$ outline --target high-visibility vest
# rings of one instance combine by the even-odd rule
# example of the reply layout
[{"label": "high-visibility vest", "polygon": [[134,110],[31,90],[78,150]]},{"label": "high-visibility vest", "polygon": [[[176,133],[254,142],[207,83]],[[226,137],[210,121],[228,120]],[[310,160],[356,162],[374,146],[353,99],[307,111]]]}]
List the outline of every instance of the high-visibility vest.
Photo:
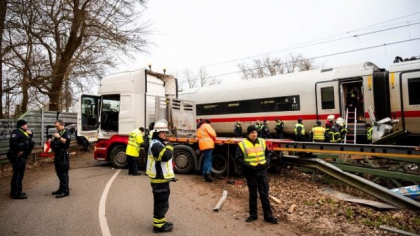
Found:
[{"label": "high-visibility vest", "polygon": [[276,129],[281,128],[281,127],[283,123],[282,121],[278,121],[277,123],[276,121]]},{"label": "high-visibility vest", "polygon": [[315,126],[317,127],[313,127],[312,130],[313,136],[313,140],[311,141],[324,141],[325,139],[325,128],[324,128],[320,126]]},{"label": "high-visibility vest", "polygon": [[301,130],[301,134],[304,135],[305,135],[305,128],[303,124],[297,123],[295,126],[294,131],[296,136],[297,134],[297,128],[299,127],[303,128]]},{"label": "high-visibility vest", "polygon": [[[167,182],[175,178],[175,175],[173,170],[173,166],[172,157],[169,161],[165,162],[161,161],[162,157],[167,149],[173,151],[173,147],[169,145],[163,145],[159,140],[155,139],[153,139],[149,147],[148,154],[148,158],[146,168],[146,174],[151,178],[151,182],[154,183],[162,183]],[[155,145],[160,145],[164,147],[161,152],[160,152],[158,157],[153,156],[152,151],[152,147]],[[156,165],[159,164],[162,170],[163,175],[163,179],[156,179],[157,172],[156,169]]]},{"label": "high-visibility vest", "polygon": [[129,134],[129,139],[127,145],[126,151],[126,155],[128,155],[134,157],[139,157],[140,147],[140,145],[144,142],[143,137],[143,132],[141,132],[138,128],[134,130]]},{"label": "high-visibility vest", "polygon": [[367,140],[372,140],[373,127],[370,127],[367,131]]},{"label": "high-visibility vest", "polygon": [[214,149],[214,141],[216,138],[216,133],[212,127],[209,124],[205,123],[198,128],[198,129],[196,134],[199,142],[199,150],[201,151],[209,149]]},{"label": "high-visibility vest", "polygon": [[264,139],[258,138],[258,144],[256,141],[255,145],[247,139],[245,139],[241,142],[239,143],[239,147],[240,147],[244,155],[244,161],[249,163],[252,166],[256,166],[259,164],[265,164],[266,162],[265,154],[266,144]]}]

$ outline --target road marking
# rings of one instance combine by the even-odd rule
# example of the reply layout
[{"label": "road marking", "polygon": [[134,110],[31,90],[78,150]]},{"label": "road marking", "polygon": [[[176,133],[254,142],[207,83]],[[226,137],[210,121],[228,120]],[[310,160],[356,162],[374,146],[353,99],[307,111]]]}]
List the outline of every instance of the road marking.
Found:
[{"label": "road marking", "polygon": [[104,236],[111,236],[109,228],[107,223],[105,211],[106,201],[107,196],[110,188],[113,182],[117,176],[121,171],[121,169],[119,169],[112,177],[108,182],[102,194],[99,206],[99,218],[102,234]]}]

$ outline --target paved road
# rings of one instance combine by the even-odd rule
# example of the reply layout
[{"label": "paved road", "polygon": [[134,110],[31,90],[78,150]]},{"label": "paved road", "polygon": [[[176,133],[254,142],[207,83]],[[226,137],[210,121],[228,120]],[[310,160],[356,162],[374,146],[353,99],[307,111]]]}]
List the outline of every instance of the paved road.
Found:
[{"label": "paved road", "polygon": [[[108,165],[89,165],[81,167],[70,169],[70,196],[62,199],[56,199],[50,193],[58,188],[58,180],[51,165],[36,171],[27,173],[24,182],[24,189],[30,197],[26,200],[12,200],[7,198],[7,191],[1,189],[0,204],[0,235],[93,235],[103,235],[104,230],[100,223],[100,202],[107,184],[115,174],[116,176],[109,189],[105,202],[106,222],[109,228],[110,235],[152,235],[152,208],[153,201],[149,178],[144,175],[139,176],[127,176],[127,169],[119,172]],[[171,184],[170,209],[165,218],[174,223],[174,231],[167,235],[253,235],[260,233],[267,235],[303,235],[286,224],[272,225],[261,222],[245,223],[244,220],[247,214],[247,207],[244,203],[244,199],[229,198],[219,213],[212,212],[213,208],[220,198],[222,191],[216,184],[202,183],[197,175],[178,175],[179,181]],[[5,187],[10,179],[1,179],[0,187]]]}]

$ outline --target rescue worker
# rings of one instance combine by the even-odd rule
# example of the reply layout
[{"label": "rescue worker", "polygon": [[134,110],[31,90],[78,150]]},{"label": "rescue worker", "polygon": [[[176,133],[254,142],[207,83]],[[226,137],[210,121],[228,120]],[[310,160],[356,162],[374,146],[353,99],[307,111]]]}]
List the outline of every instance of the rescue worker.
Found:
[{"label": "rescue worker", "polygon": [[27,121],[23,120],[18,120],[16,129],[12,131],[9,141],[9,149],[7,153],[7,157],[12,165],[13,171],[13,175],[11,181],[11,185],[10,198],[15,199],[27,199],[27,196],[25,192],[22,192],[22,183],[24,176],[26,165],[26,161],[33,148],[35,143],[32,140],[33,133],[28,129]]},{"label": "rescue worker", "polygon": [[148,154],[146,174],[149,176],[151,183],[154,201],[153,220],[153,230],[155,233],[162,232],[169,232],[173,230],[173,223],[166,221],[165,215],[169,208],[169,200],[170,190],[169,181],[175,181],[175,175],[174,175],[172,159],[173,155],[173,147],[166,141],[168,130],[167,120],[158,120],[155,124],[151,143],[148,150]]},{"label": "rescue worker", "polygon": [[236,121],[236,123],[234,127],[234,136],[237,137],[242,137],[242,127],[239,121],[240,120]]},{"label": "rescue worker", "polygon": [[356,87],[354,87],[349,91],[347,99],[348,103],[348,107],[350,108],[354,108],[357,107],[358,103],[357,105],[358,97],[358,91]]},{"label": "rescue worker", "polygon": [[339,123],[338,125],[336,121],[336,123],[328,132],[328,136],[330,144],[331,143],[340,143],[341,141],[341,136],[340,132]]},{"label": "rescue worker", "polygon": [[326,128],[327,124],[331,125],[329,126],[332,127],[334,123],[334,120],[335,116],[333,115],[329,115],[327,118],[327,120],[325,126]]},{"label": "rescue worker", "polygon": [[340,117],[338,118],[337,118],[336,122],[338,125],[338,127],[339,129],[341,142],[344,142],[347,132],[348,132],[345,126],[345,121]]},{"label": "rescue worker", "polygon": [[264,215],[264,221],[274,224],[278,224],[278,218],[273,217],[269,199],[269,187],[267,177],[267,171],[270,161],[270,154],[266,147],[266,143],[264,139],[258,137],[258,130],[256,126],[252,125],[247,128],[247,138],[240,142],[236,151],[235,160],[243,169],[243,173],[246,179],[249,192],[249,212],[250,216],[246,219],[246,222],[251,222],[258,219],[257,208],[257,193],[259,193]]},{"label": "rescue worker", "polygon": [[366,123],[367,135],[367,140],[368,144],[372,144],[372,139],[373,129],[372,124],[368,123]]},{"label": "rescue worker", "polygon": [[278,140],[279,139],[283,139],[284,137],[283,131],[284,129],[284,122],[282,121],[278,118],[276,118],[276,124],[275,128]]},{"label": "rescue worker", "polygon": [[255,128],[256,126],[258,130],[258,137],[261,137],[261,131],[262,125],[259,120],[256,120]]},{"label": "rescue worker", "polygon": [[211,123],[207,118],[200,126],[197,131],[196,135],[198,139],[199,146],[199,150],[203,153],[203,161],[202,180],[208,182],[212,182],[211,174],[212,164],[212,154],[214,147],[214,142],[216,138],[216,133],[212,127],[211,128],[210,123]]},{"label": "rescue worker", "polygon": [[305,128],[303,124],[302,123],[302,118],[300,118],[296,121],[298,122],[295,126],[294,130],[295,134],[295,141],[306,141],[305,132]]},{"label": "rescue worker", "polygon": [[331,131],[332,125],[328,123],[325,125],[325,136],[324,134],[325,138],[325,142],[330,142],[329,132]]},{"label": "rescue worker", "polygon": [[144,143],[143,134],[144,136],[144,129],[145,128],[141,127],[132,131],[129,135],[129,137],[126,149],[126,153],[128,164],[128,174],[134,176],[141,175],[141,174],[138,170],[137,162],[138,160],[141,147]]},{"label": "rescue worker", "polygon": [[59,187],[57,191],[52,192],[52,195],[56,195],[56,198],[61,198],[69,196],[69,173],[68,175],[69,167],[69,154],[68,150],[70,145],[71,137],[70,132],[64,127],[64,123],[62,120],[58,120],[53,124],[57,130],[57,132],[53,134],[53,139],[51,143],[51,147],[55,154],[54,157],[54,161],[56,173],[59,179]]},{"label": "rescue worker", "polygon": [[325,128],[321,126],[321,121],[317,121],[316,124],[317,125],[313,127],[311,132],[311,136],[310,140],[313,142],[324,142],[325,140]]},{"label": "rescue worker", "polygon": [[267,120],[264,120],[262,125],[261,126],[261,138],[271,138],[270,133],[268,126]]}]

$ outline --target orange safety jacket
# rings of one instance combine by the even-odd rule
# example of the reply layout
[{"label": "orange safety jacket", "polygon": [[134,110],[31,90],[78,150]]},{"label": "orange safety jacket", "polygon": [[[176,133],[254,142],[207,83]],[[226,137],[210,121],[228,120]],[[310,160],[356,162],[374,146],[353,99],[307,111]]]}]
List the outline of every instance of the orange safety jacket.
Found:
[{"label": "orange safety jacket", "polygon": [[198,129],[196,135],[198,139],[199,143],[199,147],[200,151],[206,150],[209,149],[214,149],[214,142],[216,138],[216,133],[212,127],[208,124],[207,123],[203,123]]}]

